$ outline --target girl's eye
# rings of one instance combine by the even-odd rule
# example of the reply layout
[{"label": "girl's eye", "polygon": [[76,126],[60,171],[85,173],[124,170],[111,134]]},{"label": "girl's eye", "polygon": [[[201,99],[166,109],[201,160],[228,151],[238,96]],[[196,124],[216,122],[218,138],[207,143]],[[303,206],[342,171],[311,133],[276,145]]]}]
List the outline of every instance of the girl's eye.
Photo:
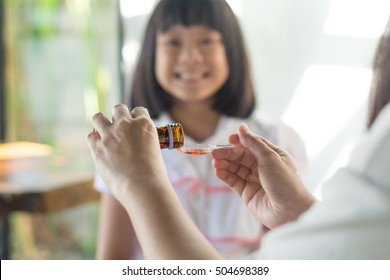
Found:
[{"label": "girl's eye", "polygon": [[179,46],[180,44],[181,43],[177,40],[173,39],[171,40],[167,40],[166,44],[170,46]]},{"label": "girl's eye", "polygon": [[201,44],[205,45],[209,45],[213,43],[213,40],[209,38],[204,38],[206,39],[201,40]]}]

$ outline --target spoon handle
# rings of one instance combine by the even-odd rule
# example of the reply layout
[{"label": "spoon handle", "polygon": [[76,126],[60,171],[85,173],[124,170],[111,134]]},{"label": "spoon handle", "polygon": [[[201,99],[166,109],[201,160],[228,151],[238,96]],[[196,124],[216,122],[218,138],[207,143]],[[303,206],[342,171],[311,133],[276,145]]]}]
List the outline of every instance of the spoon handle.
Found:
[{"label": "spoon handle", "polygon": [[211,150],[218,149],[229,148],[233,146],[229,144],[216,144],[218,145],[213,145],[213,148],[212,146]]},{"label": "spoon handle", "polygon": [[179,151],[186,154],[195,155],[204,155],[209,153],[214,149],[219,149],[231,147],[233,146],[227,144],[225,145],[218,145],[202,144],[198,144],[200,145],[195,145],[183,146],[177,149]]}]

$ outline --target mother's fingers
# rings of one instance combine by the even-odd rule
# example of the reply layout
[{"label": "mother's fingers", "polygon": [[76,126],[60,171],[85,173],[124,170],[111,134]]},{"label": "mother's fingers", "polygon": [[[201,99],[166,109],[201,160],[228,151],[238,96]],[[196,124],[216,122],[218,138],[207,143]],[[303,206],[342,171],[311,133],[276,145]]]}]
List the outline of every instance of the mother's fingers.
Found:
[{"label": "mother's fingers", "polygon": [[214,171],[216,176],[228,186],[233,189],[241,196],[241,194],[244,188],[245,187],[246,181],[236,174],[231,172],[227,169],[223,169],[215,168]]},{"label": "mother's fingers", "polygon": [[139,117],[145,117],[150,118],[150,116],[148,110],[146,108],[139,106],[134,108],[133,109],[131,112],[132,117],[136,118]]},{"label": "mother's fingers", "polygon": [[101,112],[97,113],[92,117],[92,124],[94,128],[100,136],[103,136],[105,131],[109,126],[110,128],[111,123]]},{"label": "mother's fingers", "polygon": [[229,148],[219,149],[212,150],[211,155],[214,160],[226,160],[235,164],[241,165],[249,169],[252,169],[255,165],[256,167],[257,162],[254,156],[248,150],[241,146],[237,146]]},{"label": "mother's fingers", "polygon": [[273,156],[275,156],[276,152],[271,148],[276,147],[267,140],[251,132],[248,127],[244,124],[239,126],[239,130],[238,137],[239,135],[240,142],[244,147],[248,148],[255,157],[259,160],[263,159],[264,158],[269,158]]},{"label": "mother's fingers", "polygon": [[100,136],[100,135],[95,129],[87,135],[87,141],[90,142],[95,142],[101,139]]},{"label": "mother's fingers", "polygon": [[[237,164],[237,163],[226,160],[213,160],[213,166],[215,171],[222,170],[223,170],[244,180],[250,182],[254,181],[254,179],[252,175],[252,170],[254,169],[251,169],[241,164]],[[255,172],[257,172],[256,166],[255,168]],[[224,180],[224,177],[219,179]]]},{"label": "mother's fingers", "polygon": [[127,118],[127,119],[131,118],[131,116],[128,107],[124,104],[118,104],[114,106],[111,113],[112,113],[113,122],[117,121],[121,118]]}]

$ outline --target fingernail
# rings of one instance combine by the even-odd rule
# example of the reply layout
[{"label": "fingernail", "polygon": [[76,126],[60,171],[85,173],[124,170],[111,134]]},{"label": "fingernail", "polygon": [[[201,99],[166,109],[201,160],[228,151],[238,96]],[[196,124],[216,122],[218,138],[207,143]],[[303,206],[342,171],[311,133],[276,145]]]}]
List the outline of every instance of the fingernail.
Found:
[{"label": "fingernail", "polygon": [[248,133],[250,133],[249,127],[244,123],[242,124],[241,125],[241,126],[243,130],[243,132]]}]

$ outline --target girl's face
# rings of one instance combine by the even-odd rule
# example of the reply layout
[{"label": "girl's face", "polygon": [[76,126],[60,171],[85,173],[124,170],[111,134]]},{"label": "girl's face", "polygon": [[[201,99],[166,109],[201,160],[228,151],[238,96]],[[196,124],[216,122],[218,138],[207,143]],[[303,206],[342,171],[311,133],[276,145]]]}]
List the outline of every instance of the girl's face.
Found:
[{"label": "girl's face", "polygon": [[229,74],[229,67],[221,34],[216,31],[200,25],[195,25],[188,27],[181,25],[173,25],[166,33],[158,33],[156,47],[156,57],[155,72],[157,80],[164,90],[171,94],[176,99],[183,102],[202,101],[210,99],[224,84]]}]

